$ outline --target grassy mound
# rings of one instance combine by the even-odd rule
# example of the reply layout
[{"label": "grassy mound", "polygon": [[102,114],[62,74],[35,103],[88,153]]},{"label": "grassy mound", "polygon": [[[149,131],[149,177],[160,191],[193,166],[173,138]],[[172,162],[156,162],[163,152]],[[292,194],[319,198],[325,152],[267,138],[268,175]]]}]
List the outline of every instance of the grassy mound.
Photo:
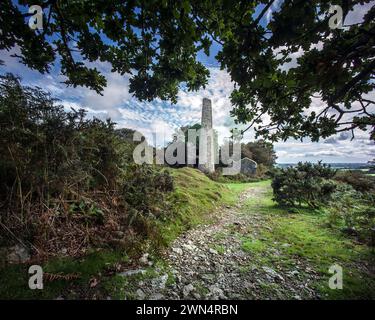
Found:
[{"label": "grassy mound", "polygon": [[194,226],[199,224],[206,218],[206,214],[223,204],[229,205],[234,204],[236,197],[236,193],[231,190],[224,184],[213,181],[197,169],[187,168],[176,169],[170,170],[175,182],[175,190],[171,195],[169,200],[173,205],[174,215],[158,223],[160,230],[160,234],[166,244],[170,243],[182,232]]}]

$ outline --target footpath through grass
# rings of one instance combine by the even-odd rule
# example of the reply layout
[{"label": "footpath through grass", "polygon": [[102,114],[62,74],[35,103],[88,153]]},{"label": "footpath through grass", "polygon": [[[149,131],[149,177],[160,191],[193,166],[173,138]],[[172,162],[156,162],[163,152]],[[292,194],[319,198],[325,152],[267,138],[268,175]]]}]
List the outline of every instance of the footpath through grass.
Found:
[{"label": "footpath through grass", "polygon": [[[261,188],[265,191],[258,196],[249,198],[242,211],[246,214],[259,214],[263,217],[261,226],[250,230],[249,234],[255,232],[259,235],[255,238],[251,237],[243,241],[243,249],[251,252],[261,264],[274,268],[278,266],[282,270],[292,272],[299,266],[300,272],[308,274],[311,272],[315,274],[316,281],[312,285],[319,293],[320,298],[331,299],[375,299],[375,285],[374,268],[375,260],[374,249],[359,243],[340,232],[328,227],[326,217],[324,213],[307,209],[291,210],[277,206],[272,199],[272,191],[269,181],[251,184],[256,188]],[[328,283],[331,275],[328,268],[334,264],[339,264],[343,269],[343,290],[330,290]]]},{"label": "footpath through grass", "polygon": [[[360,244],[327,226],[325,214],[305,209],[293,211],[278,207],[272,200],[272,191],[269,181],[250,183],[216,183],[195,169],[185,168],[172,171],[175,181],[175,190],[170,196],[169,200],[175,215],[156,221],[161,242],[167,245],[186,230],[199,224],[209,222],[210,213],[222,206],[233,206],[238,204],[240,193],[250,188],[255,192],[240,208],[242,214],[259,215],[260,223],[251,227],[242,239],[242,250],[252,255],[252,263],[261,266],[268,266],[280,272],[293,272],[298,264],[301,281],[313,273],[315,276],[312,285],[322,298],[331,299],[375,299],[375,280],[369,269],[375,264],[373,251],[365,245]],[[29,290],[27,269],[32,263],[7,267],[0,271],[0,299],[50,299],[62,296],[67,299],[97,298],[104,299],[108,297],[115,299],[134,298],[131,293],[133,282],[152,277],[156,267],[164,269],[168,273],[168,267],[156,253],[152,253],[154,265],[147,268],[144,274],[138,274],[130,278],[118,275],[120,271],[137,267],[137,260],[142,253],[134,257],[130,250],[117,250],[105,249],[91,252],[83,258],[56,258],[46,262],[39,262],[45,272],[55,276],[49,281],[44,281],[44,290]],[[327,271],[332,264],[337,264],[343,267],[343,290],[331,290],[328,286],[328,280],[332,275]]]}]

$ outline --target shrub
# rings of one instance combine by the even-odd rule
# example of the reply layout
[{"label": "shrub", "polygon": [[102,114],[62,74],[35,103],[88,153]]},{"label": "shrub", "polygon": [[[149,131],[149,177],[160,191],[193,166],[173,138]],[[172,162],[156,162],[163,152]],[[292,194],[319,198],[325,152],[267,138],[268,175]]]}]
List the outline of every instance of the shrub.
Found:
[{"label": "shrub", "polygon": [[169,175],[151,166],[131,166],[132,155],[135,145],[114,129],[114,123],[109,120],[87,119],[84,110],[66,112],[50,95],[39,88],[22,87],[18,78],[8,74],[0,77],[0,179],[0,246],[18,242],[27,243],[40,253],[48,255],[56,254],[62,250],[73,255],[83,252],[90,246],[100,247],[123,241],[127,234],[133,234],[129,228],[129,217],[133,217],[133,212],[160,214],[163,210],[163,195],[173,189],[173,181]]},{"label": "shrub", "polygon": [[342,183],[338,185],[335,192],[332,194],[332,198],[328,205],[326,210],[328,213],[328,222],[331,227],[339,227],[345,232],[356,236],[361,240],[371,242],[372,230],[375,226],[375,199],[374,195],[368,194],[364,194],[356,190],[350,185]]},{"label": "shrub", "polygon": [[360,171],[339,171],[335,177],[335,180],[351,185],[355,190],[362,192],[375,192],[375,181],[374,177],[369,176]]},{"label": "shrub", "polygon": [[164,194],[174,190],[173,179],[167,170],[157,169],[156,167],[144,164],[140,165],[132,163],[127,168],[123,177],[124,181],[122,189],[123,191],[123,196],[127,203],[137,210],[143,213],[154,212],[160,213],[160,208],[156,210],[156,207],[164,205]]},{"label": "shrub", "polygon": [[258,178],[263,179],[268,178],[269,172],[270,171],[268,167],[261,163],[262,164],[258,164],[257,167],[255,176]]},{"label": "shrub", "polygon": [[335,175],[335,171],[328,166],[320,163],[316,164],[308,163],[300,163],[295,167],[290,167],[283,169],[277,169],[273,171],[273,176],[272,185],[275,202],[276,200],[280,205],[295,206],[299,206],[306,205],[312,208],[317,208],[321,205],[328,202],[336,187],[336,183],[331,180]]}]

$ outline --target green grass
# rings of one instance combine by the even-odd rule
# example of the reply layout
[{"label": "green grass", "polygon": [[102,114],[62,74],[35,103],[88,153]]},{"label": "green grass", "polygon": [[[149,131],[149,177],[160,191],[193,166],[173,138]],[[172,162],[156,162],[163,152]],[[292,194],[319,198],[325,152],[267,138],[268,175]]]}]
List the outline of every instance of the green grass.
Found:
[{"label": "green grass", "polygon": [[255,239],[244,238],[242,242],[242,248],[244,251],[251,252],[257,252],[259,253],[264,252],[266,244],[263,242],[259,240]]},{"label": "green grass", "polygon": [[[28,284],[29,275],[28,270],[29,265],[13,265],[1,270],[0,275],[1,282],[0,289],[0,299],[48,299],[55,298],[64,293],[67,297],[72,299],[78,297],[82,294],[82,290],[89,290],[89,282],[92,277],[98,276],[99,273],[104,272],[116,263],[121,262],[127,262],[128,258],[125,253],[116,251],[99,251],[92,252],[83,258],[78,259],[68,258],[56,258],[41,264],[44,273],[65,275],[72,274],[77,274],[80,278],[71,280],[65,280],[43,281],[43,290],[33,290],[29,289]],[[65,291],[67,287],[75,287],[80,288],[77,290]],[[105,289],[102,294],[108,293]]]},{"label": "green grass", "polygon": [[222,245],[216,245],[211,248],[215,250],[220,254],[224,254],[225,252],[225,247]]},{"label": "green grass", "polygon": [[232,191],[238,196],[238,194],[246,190],[250,187],[255,188],[259,188],[269,186],[270,182],[269,180],[263,180],[263,181],[247,183],[226,183],[227,188]]},{"label": "green grass", "polygon": [[[369,246],[357,244],[338,231],[328,227],[326,223],[326,216],[322,212],[305,209],[292,210],[277,206],[272,199],[272,190],[267,181],[258,187],[265,189],[262,197],[249,198],[245,205],[245,213],[251,214],[255,210],[263,215],[264,220],[260,229],[259,239],[245,239],[242,246],[243,250],[251,252],[262,263],[270,266],[281,265],[287,268],[293,269],[296,261],[301,261],[305,264],[311,266],[318,272],[321,280],[314,284],[324,298],[341,299],[375,299],[375,278],[362,266],[366,263],[374,263],[374,256]],[[328,288],[328,280],[332,275],[327,271],[332,264],[338,264],[342,266],[344,271],[344,290],[333,290]],[[273,255],[273,250],[277,250],[282,253],[277,256]]]}]

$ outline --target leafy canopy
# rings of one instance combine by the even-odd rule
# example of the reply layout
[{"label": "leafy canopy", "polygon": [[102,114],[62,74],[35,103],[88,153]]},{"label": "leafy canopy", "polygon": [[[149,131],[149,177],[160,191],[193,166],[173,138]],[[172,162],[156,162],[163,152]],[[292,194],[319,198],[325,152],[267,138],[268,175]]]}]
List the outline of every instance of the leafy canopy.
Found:
[{"label": "leafy canopy", "polygon": [[[131,74],[130,90],[139,100],[151,100],[157,98],[176,102],[179,87],[182,83],[191,91],[205,86],[210,72],[197,59],[198,52],[202,50],[208,55],[213,42],[219,43],[219,52],[216,57],[222,68],[227,70],[236,85],[231,97],[233,108],[232,113],[239,123],[249,123],[260,135],[273,140],[308,137],[315,141],[338,132],[372,127],[371,138],[375,139],[375,117],[371,109],[375,103],[368,95],[374,90],[374,79],[375,5],[368,11],[362,22],[339,29],[330,29],[328,23],[333,14],[328,12],[331,4],[342,5],[344,17],[358,4],[370,4],[372,0],[310,0],[291,0],[283,1],[268,23],[265,18],[268,11],[277,1],[273,0],[244,1],[214,0],[171,1],[167,0],[97,1],[74,0],[16,1],[7,0],[2,2],[0,13],[0,27],[2,31],[0,49],[9,49],[18,46],[22,63],[43,73],[48,71],[58,57],[61,62],[61,72],[67,77],[66,84],[74,86],[86,86],[100,93],[106,85],[106,78],[95,68],[90,67],[90,61],[110,62],[113,71]],[[28,25],[29,14],[22,5],[26,6],[40,4],[44,11],[44,30],[32,31]],[[295,67],[287,69],[285,65],[297,52],[300,56]],[[314,98],[322,99],[322,108],[310,108]],[[269,115],[269,123],[263,123],[262,115]]]},{"label": "leafy canopy", "polygon": [[264,140],[257,140],[257,141],[246,143],[248,144],[241,144],[241,154],[242,158],[246,157],[252,159],[257,162],[257,165],[262,164],[268,167],[272,167],[276,162],[277,157],[274,148],[273,144]]}]

